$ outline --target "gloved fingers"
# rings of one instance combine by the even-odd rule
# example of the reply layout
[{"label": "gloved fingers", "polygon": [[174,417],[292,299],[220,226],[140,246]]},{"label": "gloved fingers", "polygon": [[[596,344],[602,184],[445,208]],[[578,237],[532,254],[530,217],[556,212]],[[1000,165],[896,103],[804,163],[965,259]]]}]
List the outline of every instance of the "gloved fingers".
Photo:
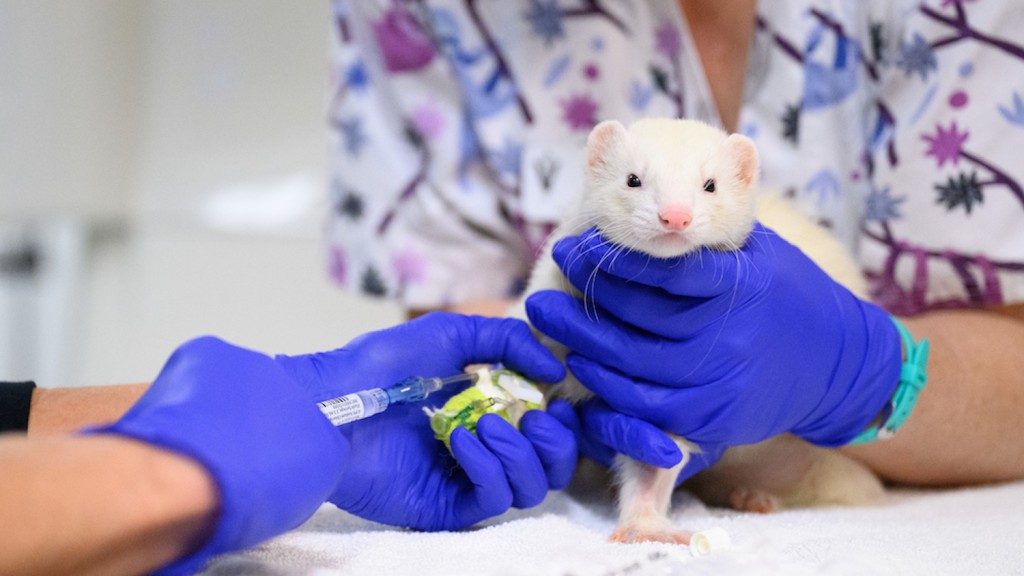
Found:
[{"label": "gloved fingers", "polygon": [[465,473],[471,485],[454,499],[456,523],[459,527],[465,527],[507,511],[513,502],[513,493],[500,460],[472,433],[461,426],[453,431],[450,440],[453,455]]},{"label": "gloved fingers", "polygon": [[548,490],[548,481],[541,461],[530,442],[509,423],[496,414],[486,414],[477,422],[477,435],[486,448],[492,452],[502,464],[513,495],[512,505],[517,508],[529,508],[542,502]]},{"label": "gloved fingers", "polygon": [[488,318],[477,316],[468,316],[454,344],[458,345],[462,355],[461,362],[463,366],[475,363],[488,363],[500,361],[507,367],[518,372],[531,379],[549,383],[561,381],[565,376],[564,367],[547,348],[542,345],[533,335],[528,325],[521,320],[510,318]]},{"label": "gloved fingers", "polygon": [[606,468],[610,468],[616,455],[615,451],[584,432],[582,423],[576,412],[576,408],[564,401],[554,401],[548,405],[547,412],[561,423],[573,433],[580,455],[600,464]]},{"label": "gloved fingers", "polygon": [[[365,334],[354,339],[343,348],[327,352],[290,357],[278,356],[276,361],[319,400],[366,388],[390,386],[409,376],[442,377],[454,375],[469,364],[501,362],[531,379],[543,382],[557,382],[564,378],[564,366],[534,337],[529,327],[521,320],[509,318],[488,318],[443,312],[434,312],[387,329]],[[352,374],[358,374],[360,378],[353,381]]]},{"label": "gloved fingers", "polygon": [[645,421],[613,410],[604,402],[598,398],[594,398],[579,405],[584,429],[601,443],[633,459],[656,467],[669,468],[679,463],[682,457],[682,453],[672,438],[656,427]]},{"label": "gloved fingers", "polygon": [[600,269],[588,259],[565,257],[569,263],[562,271],[575,288],[581,292],[584,308],[599,320],[603,312],[611,314],[625,323],[657,335],[673,340],[687,338],[704,329],[706,325],[723,318],[732,304],[731,299],[718,299],[696,298],[672,294],[662,289],[619,277]]},{"label": "gloved fingers", "polygon": [[563,292],[552,290],[543,290],[530,295],[525,302],[528,317],[536,329],[572,350],[583,352],[589,356],[602,358],[612,365],[619,366],[626,364],[628,358],[635,357],[635,350],[653,350],[657,342],[653,336],[626,325],[614,318],[605,316],[595,320],[590,317],[580,301]]},{"label": "gloved fingers", "polygon": [[707,387],[671,388],[634,379],[579,354],[572,353],[567,356],[566,364],[578,380],[616,411],[650,423],[659,428],[684,437],[700,427],[702,423],[711,419],[719,404],[718,399],[710,395]]},{"label": "gloved fingers", "polygon": [[[711,364],[705,358],[709,344],[703,339],[670,341],[629,325],[614,317],[605,316],[595,319],[590,317],[580,301],[565,293],[553,290],[544,290],[533,294],[526,299],[527,314],[536,329],[572,350],[591,358],[600,358],[603,364],[643,379],[661,382],[665,380],[667,367],[678,367],[687,358],[702,359],[705,370],[718,365],[712,363],[726,357],[723,353],[710,358]],[[681,384],[691,374],[694,363],[686,362],[687,370],[672,375]],[[726,342],[724,338],[716,341],[714,345],[725,351]]]},{"label": "gloved fingers", "polygon": [[[566,487],[572,478],[578,454],[576,442],[572,431],[553,416],[541,410],[532,410],[524,414],[519,423],[520,432],[532,443],[544,469],[549,489],[558,490]],[[566,402],[556,402],[567,406]]]},{"label": "gloved fingers", "polygon": [[[346,347],[328,351],[291,356],[280,354],[275,356],[275,362],[280,366],[311,395],[314,401],[321,401],[337,397],[357,390],[353,385],[352,373],[360,374],[359,384],[366,388],[389,385],[397,381],[395,376],[390,375],[386,366],[394,365],[401,361],[392,354],[383,354],[379,347],[367,347],[371,349],[358,352]],[[367,345],[383,340],[396,332],[392,329],[362,335],[351,342]]]},{"label": "gloved fingers", "polygon": [[568,237],[561,240],[553,247],[553,256],[560,267],[564,268],[576,258],[585,258],[603,271],[627,280],[665,289],[672,294],[695,297],[713,297],[733,290],[739,274],[749,273],[745,267],[746,261],[738,252],[726,252],[709,249],[701,249],[679,257],[663,259],[655,258],[643,253],[625,250],[612,244],[591,229],[577,237]]}]

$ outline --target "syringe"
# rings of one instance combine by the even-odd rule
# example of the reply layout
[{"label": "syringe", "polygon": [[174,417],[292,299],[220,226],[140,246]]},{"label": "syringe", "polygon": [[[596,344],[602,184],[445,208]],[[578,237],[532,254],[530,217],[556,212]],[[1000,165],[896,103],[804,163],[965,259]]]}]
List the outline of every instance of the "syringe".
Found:
[{"label": "syringe", "polygon": [[336,426],[363,419],[385,411],[392,404],[412,403],[420,401],[449,384],[464,382],[475,384],[480,375],[476,372],[459,374],[445,378],[410,377],[389,388],[375,388],[361,391],[316,403],[324,415]]}]

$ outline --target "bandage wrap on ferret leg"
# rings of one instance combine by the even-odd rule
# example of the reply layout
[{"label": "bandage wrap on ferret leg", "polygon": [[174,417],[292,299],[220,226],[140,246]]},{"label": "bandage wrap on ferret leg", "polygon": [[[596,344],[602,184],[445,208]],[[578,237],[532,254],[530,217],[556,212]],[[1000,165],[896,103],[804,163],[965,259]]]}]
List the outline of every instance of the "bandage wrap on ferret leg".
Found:
[{"label": "bandage wrap on ferret leg", "polygon": [[496,414],[517,427],[520,419],[528,410],[542,408],[543,396],[536,386],[514,372],[502,369],[494,370],[485,368],[477,371],[479,377],[475,385],[449,399],[441,408],[423,409],[430,418],[430,425],[437,438],[443,441],[450,451],[450,436],[457,427],[462,426],[475,434],[477,423],[482,416],[489,413]]}]

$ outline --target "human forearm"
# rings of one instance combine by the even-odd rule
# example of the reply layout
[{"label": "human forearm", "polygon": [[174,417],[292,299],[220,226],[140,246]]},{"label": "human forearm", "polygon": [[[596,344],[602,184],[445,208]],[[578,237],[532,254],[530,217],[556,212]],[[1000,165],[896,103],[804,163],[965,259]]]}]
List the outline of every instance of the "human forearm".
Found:
[{"label": "human forearm", "polygon": [[1024,413],[1024,321],[984,311],[951,311],[930,313],[903,321],[917,340],[928,338],[931,344],[927,385],[909,419],[892,439],[842,449],[862,461],[889,481],[923,485],[971,484],[1024,478],[1024,441],[1018,433]]},{"label": "human forearm", "polygon": [[435,309],[411,309],[407,310],[407,315],[408,319],[413,319],[433,311],[440,310],[461,314],[470,315],[479,315],[489,317],[505,317],[509,309],[517,301],[513,299],[491,298],[493,299],[482,299],[470,300],[453,304],[443,308]]},{"label": "human forearm", "polygon": [[73,388],[38,388],[33,391],[28,430],[29,434],[70,432],[86,426],[115,421],[147,390],[148,384],[124,385],[96,386]]},{"label": "human forearm", "polygon": [[215,522],[218,500],[215,484],[205,469],[193,460],[136,441],[114,436],[67,437],[43,436],[30,438],[12,435],[0,438],[0,558],[0,574],[131,574],[149,571],[193,550],[205,539]]}]

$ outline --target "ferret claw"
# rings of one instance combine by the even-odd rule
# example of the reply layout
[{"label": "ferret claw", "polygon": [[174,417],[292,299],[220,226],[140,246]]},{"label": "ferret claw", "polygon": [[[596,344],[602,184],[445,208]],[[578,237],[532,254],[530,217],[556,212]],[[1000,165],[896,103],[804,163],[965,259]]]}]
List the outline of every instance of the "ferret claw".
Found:
[{"label": "ferret claw", "polygon": [[628,544],[648,542],[659,542],[673,544],[689,545],[693,532],[684,530],[666,529],[644,529],[636,527],[620,527],[610,536],[609,541],[615,543],[624,543]]}]

